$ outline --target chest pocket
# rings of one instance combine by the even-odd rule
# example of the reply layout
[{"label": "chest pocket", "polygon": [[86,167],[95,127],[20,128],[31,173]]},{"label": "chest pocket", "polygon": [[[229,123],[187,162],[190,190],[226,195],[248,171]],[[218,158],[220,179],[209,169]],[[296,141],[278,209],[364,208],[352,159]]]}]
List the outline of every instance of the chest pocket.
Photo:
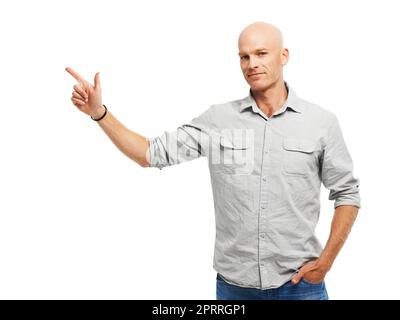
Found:
[{"label": "chest pocket", "polygon": [[315,141],[305,139],[289,138],[283,138],[283,169],[286,174],[295,175],[305,176],[314,173],[316,168],[314,153],[317,145]]},{"label": "chest pocket", "polygon": [[220,139],[220,144],[223,148],[239,150],[244,150],[248,148],[247,143],[246,145],[246,140],[240,137],[221,136]]},{"label": "chest pocket", "polygon": [[235,137],[223,135],[224,136],[220,136],[219,143],[219,161],[215,164],[214,169],[218,172],[229,174],[249,174],[253,168],[253,158],[252,149],[250,145],[246,139],[241,137]]}]

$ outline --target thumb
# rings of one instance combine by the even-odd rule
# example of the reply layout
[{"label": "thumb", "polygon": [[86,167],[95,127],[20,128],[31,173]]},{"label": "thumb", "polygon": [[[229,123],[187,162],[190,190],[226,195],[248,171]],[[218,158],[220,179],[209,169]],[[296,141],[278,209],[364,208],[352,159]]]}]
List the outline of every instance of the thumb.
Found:
[{"label": "thumb", "polygon": [[94,83],[95,90],[99,90],[101,89],[100,78],[100,73],[98,72],[95,74]]},{"label": "thumb", "polygon": [[292,278],[291,282],[294,284],[297,284],[302,278],[303,277],[303,273],[300,271]]}]

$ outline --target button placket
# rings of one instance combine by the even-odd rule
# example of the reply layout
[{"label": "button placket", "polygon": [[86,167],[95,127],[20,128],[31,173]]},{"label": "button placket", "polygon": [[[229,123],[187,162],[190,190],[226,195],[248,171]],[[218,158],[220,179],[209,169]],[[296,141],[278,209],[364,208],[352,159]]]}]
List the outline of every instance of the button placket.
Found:
[{"label": "button placket", "polygon": [[259,258],[259,266],[260,270],[261,282],[262,283],[266,282],[266,277],[268,277],[267,266],[266,260],[269,255],[268,245],[267,230],[268,226],[267,219],[267,209],[268,199],[267,199],[269,184],[266,182],[268,181],[267,177],[270,158],[271,135],[272,135],[271,128],[269,121],[267,121],[264,130],[264,140],[262,160],[261,175],[261,180],[259,216],[259,244],[258,248]]}]

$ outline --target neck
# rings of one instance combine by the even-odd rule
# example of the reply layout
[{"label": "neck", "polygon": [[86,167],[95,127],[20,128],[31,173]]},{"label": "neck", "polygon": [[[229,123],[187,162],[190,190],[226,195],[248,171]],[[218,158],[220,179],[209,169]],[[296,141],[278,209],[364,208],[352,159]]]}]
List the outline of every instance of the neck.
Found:
[{"label": "neck", "polygon": [[283,105],[287,98],[288,94],[285,84],[283,80],[281,80],[274,84],[270,87],[263,91],[251,91],[252,95],[256,102],[258,107],[269,117]]}]

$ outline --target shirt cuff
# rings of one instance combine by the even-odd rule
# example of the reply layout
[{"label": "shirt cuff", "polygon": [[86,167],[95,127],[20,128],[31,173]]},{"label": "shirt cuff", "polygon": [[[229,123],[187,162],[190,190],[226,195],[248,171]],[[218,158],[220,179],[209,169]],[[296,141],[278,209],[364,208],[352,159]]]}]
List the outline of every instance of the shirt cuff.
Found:
[{"label": "shirt cuff", "polygon": [[147,139],[149,143],[148,154],[148,159],[149,167],[153,167],[158,168],[161,170],[165,165],[164,165],[159,161],[157,161],[157,150],[158,148],[156,143],[157,143],[156,138],[145,138]]}]

